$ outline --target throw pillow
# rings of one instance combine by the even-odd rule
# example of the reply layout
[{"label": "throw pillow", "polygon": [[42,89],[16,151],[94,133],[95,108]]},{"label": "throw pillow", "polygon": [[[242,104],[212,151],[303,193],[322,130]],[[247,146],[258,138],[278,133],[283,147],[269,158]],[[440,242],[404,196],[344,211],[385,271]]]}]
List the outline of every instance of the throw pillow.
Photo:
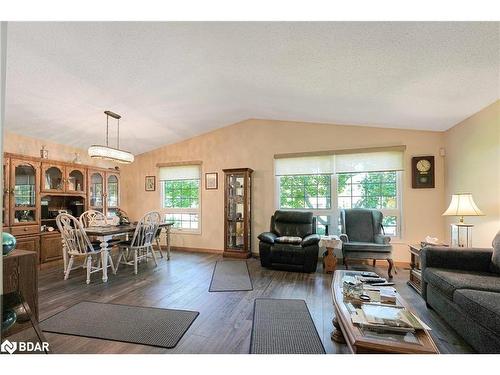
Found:
[{"label": "throw pillow", "polygon": [[288,244],[294,244],[296,245],[301,244],[302,240],[302,238],[301,237],[291,236],[283,236],[276,238],[275,242],[279,243]]},{"label": "throw pillow", "polygon": [[494,272],[499,273],[500,273],[500,231],[499,231],[493,240],[492,245],[493,249],[492,258],[492,267]]}]

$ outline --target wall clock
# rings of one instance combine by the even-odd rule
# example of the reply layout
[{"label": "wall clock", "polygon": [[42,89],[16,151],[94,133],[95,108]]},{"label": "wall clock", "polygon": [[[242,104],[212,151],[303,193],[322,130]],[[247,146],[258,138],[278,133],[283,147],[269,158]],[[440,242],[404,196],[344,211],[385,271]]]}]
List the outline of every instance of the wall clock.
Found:
[{"label": "wall clock", "polygon": [[412,157],[412,188],[434,188],[435,186],[434,156],[421,156],[417,157]]}]

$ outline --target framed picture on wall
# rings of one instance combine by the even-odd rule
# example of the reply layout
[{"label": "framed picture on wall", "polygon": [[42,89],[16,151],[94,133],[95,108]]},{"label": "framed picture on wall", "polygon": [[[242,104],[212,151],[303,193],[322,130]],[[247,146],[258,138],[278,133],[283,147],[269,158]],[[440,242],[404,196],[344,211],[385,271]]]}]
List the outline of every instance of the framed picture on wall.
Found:
[{"label": "framed picture on wall", "polygon": [[156,189],[156,177],[154,176],[146,176],[145,179],[145,191],[155,191]]},{"label": "framed picture on wall", "polygon": [[208,190],[217,190],[218,188],[218,173],[216,172],[213,172],[209,173],[205,173],[205,189]]}]

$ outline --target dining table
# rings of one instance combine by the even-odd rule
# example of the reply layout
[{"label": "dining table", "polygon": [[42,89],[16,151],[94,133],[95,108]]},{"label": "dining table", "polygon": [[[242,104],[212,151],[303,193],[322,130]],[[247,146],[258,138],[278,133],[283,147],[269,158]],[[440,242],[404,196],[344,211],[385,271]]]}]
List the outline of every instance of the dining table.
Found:
[{"label": "dining table", "polygon": [[[108,277],[107,271],[108,265],[109,242],[115,237],[133,234],[137,227],[137,223],[130,223],[132,224],[114,225],[92,226],[84,229],[87,235],[94,238],[100,242],[101,251],[102,273],[102,281],[107,283]],[[172,222],[161,222],[159,225],[165,235],[167,246],[167,260],[170,260],[170,235],[171,229],[174,223]],[[66,256],[64,260],[65,268],[67,264]]]}]

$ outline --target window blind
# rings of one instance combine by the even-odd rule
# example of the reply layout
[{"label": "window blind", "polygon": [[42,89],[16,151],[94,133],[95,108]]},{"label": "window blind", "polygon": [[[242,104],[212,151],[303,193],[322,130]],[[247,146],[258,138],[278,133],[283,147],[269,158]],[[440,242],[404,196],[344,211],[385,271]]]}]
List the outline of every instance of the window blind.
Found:
[{"label": "window blind", "polygon": [[159,180],[183,180],[200,179],[200,165],[179,165],[181,166],[161,167],[159,169]]},{"label": "window blind", "polygon": [[379,152],[371,152],[363,153],[343,154],[335,155],[335,172],[338,173],[361,172],[372,172],[395,171],[400,171],[404,169],[404,160],[402,151],[383,151]]},{"label": "window blind", "polygon": [[299,157],[275,159],[275,176],[292,175],[329,174],[333,174],[334,160],[332,155],[326,155],[324,156]]},{"label": "window blind", "polygon": [[364,152],[340,152],[336,154],[335,151],[328,155],[288,157],[275,159],[275,176],[294,175],[328,174],[356,172],[372,172],[395,171],[400,171],[404,169],[404,154],[403,150],[395,150],[391,149],[385,151],[381,150]]}]

